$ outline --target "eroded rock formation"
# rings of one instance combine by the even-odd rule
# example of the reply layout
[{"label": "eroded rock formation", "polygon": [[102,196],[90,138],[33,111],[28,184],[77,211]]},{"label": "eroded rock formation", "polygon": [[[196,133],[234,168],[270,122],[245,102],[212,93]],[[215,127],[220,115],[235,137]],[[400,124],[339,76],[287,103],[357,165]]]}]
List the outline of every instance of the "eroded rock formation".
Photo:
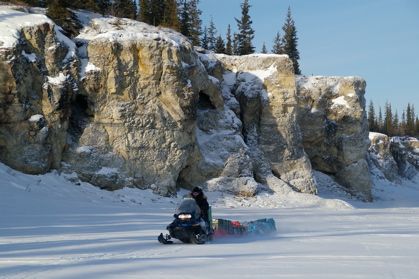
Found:
[{"label": "eroded rock formation", "polygon": [[[201,50],[196,51],[184,37],[168,29],[157,28],[132,20],[112,18],[102,18],[90,13],[76,12],[84,27],[74,40],[67,39],[54,24],[44,16],[14,11],[3,7],[1,11],[15,14],[5,24],[14,28],[12,34],[0,39],[0,160],[19,170],[32,173],[42,173],[54,168],[77,173],[80,179],[109,190],[126,186],[152,189],[160,194],[169,195],[175,192],[177,187],[204,186],[241,195],[254,195],[260,188],[289,189],[316,194],[316,186],[311,167],[332,174],[354,193],[361,193],[364,199],[370,199],[370,182],[365,158],[368,143],[363,96],[366,82],[355,78],[296,78],[292,70],[292,65],[287,56],[269,55],[254,55],[238,57],[212,54]],[[33,24],[18,24],[19,19],[25,19]]]},{"label": "eroded rock formation", "polygon": [[365,200],[371,200],[371,183],[370,174],[367,162],[368,136],[368,126],[366,117],[364,93],[366,84],[364,80],[354,77],[298,77],[297,81],[299,104],[298,121],[302,130],[304,147],[315,169],[335,176],[338,182],[348,188],[353,194],[360,194]]}]

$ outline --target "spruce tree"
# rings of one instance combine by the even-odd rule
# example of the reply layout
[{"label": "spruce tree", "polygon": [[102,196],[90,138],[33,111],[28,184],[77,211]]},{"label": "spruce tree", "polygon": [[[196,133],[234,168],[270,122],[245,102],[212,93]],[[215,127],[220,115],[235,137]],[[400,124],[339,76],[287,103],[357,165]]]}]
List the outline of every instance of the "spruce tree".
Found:
[{"label": "spruce tree", "polygon": [[208,49],[208,33],[206,25],[204,28],[203,36],[201,42],[201,47],[205,49]]},{"label": "spruce tree", "polygon": [[399,126],[399,131],[400,135],[404,136],[406,133],[406,114],[404,110],[403,109],[401,122]]},{"label": "spruce tree", "polygon": [[114,0],[111,7],[111,15],[112,15],[116,17],[126,18],[135,19],[137,14],[136,5],[133,0]]},{"label": "spruce tree", "polygon": [[297,36],[297,32],[294,21],[291,14],[291,8],[289,7],[288,9],[287,16],[286,20],[282,28],[284,32],[283,43],[283,45],[284,53],[288,55],[291,60],[292,60],[295,74],[301,74],[301,72],[299,68],[299,64],[298,60],[300,59],[299,52],[297,48],[297,43],[298,39]]},{"label": "spruce tree", "polygon": [[262,49],[261,48],[261,53],[266,54],[268,53],[265,43],[266,42],[263,42]]},{"label": "spruce tree", "polygon": [[215,48],[216,41],[216,37],[217,31],[214,23],[212,18],[211,18],[207,32],[208,32],[208,50],[214,50]]},{"label": "spruce tree", "polygon": [[370,101],[368,113],[368,118],[369,130],[374,132],[378,132],[377,131],[375,124],[376,126],[376,119],[374,106],[372,101]]},{"label": "spruce tree", "polygon": [[143,22],[148,24],[152,24],[151,19],[151,14],[150,16],[151,10],[150,1],[148,0],[140,0],[139,5],[140,8],[138,16],[139,20]]},{"label": "spruce tree", "polygon": [[162,21],[164,17],[165,3],[165,1],[161,0],[150,0],[150,5],[149,3],[150,9],[150,24],[157,26],[161,25]]},{"label": "spruce tree", "polygon": [[400,135],[399,120],[397,109],[396,111],[393,115],[392,129],[393,135]]},{"label": "spruce tree", "polygon": [[383,130],[384,134],[391,136],[393,135],[393,126],[392,128],[393,122],[393,117],[392,113],[391,104],[388,102],[386,102],[385,108],[384,125]]},{"label": "spruce tree", "polygon": [[410,104],[411,103],[408,103],[406,111],[406,135],[412,135],[414,131],[415,127],[414,118],[414,113],[412,113],[412,108]]},{"label": "spruce tree", "polygon": [[254,31],[251,26],[252,22],[249,13],[250,5],[248,0],[244,0],[244,1],[241,5],[241,16],[240,20],[235,18],[237,25],[238,29],[238,33],[237,50],[239,55],[244,55],[254,53],[254,46],[252,45],[252,41],[254,37]]},{"label": "spruce tree", "polygon": [[233,36],[233,40],[232,51],[234,55],[239,55],[239,47],[238,49],[239,41],[238,43],[239,39],[238,37],[239,37],[237,33],[234,33]]},{"label": "spruce tree", "polygon": [[98,11],[103,15],[104,15],[108,14],[111,4],[110,0],[99,0],[95,1],[97,2]]},{"label": "spruce tree", "polygon": [[415,131],[416,129],[415,133],[416,137],[419,137],[419,119],[416,115],[415,126]]},{"label": "spruce tree", "polygon": [[217,36],[216,40],[215,47],[214,51],[217,53],[224,53],[225,55],[226,50],[224,41],[221,36],[220,34],[219,36]]},{"label": "spruce tree", "polygon": [[72,37],[78,35],[78,31],[81,27],[79,23],[76,18],[75,14],[68,9],[70,6],[69,2],[66,0],[48,0],[47,6],[46,15],[50,18],[63,29],[67,36]]},{"label": "spruce tree", "polygon": [[227,30],[226,39],[226,48],[225,53],[228,55],[232,55],[233,53],[233,49],[231,37],[231,28],[229,23]]},{"label": "spruce tree", "polygon": [[182,6],[181,11],[179,16],[180,28],[180,32],[185,36],[189,38],[190,38],[190,30],[191,30],[189,14],[189,5],[187,1],[185,0],[182,1]]},{"label": "spruce tree", "polygon": [[282,39],[279,32],[277,32],[276,36],[275,36],[273,44],[272,53],[277,54],[284,54],[284,51]]},{"label": "spruce tree", "polygon": [[177,9],[177,5],[176,0],[165,0],[164,3],[164,8],[163,17],[161,22],[161,26],[173,29],[173,30],[180,31],[178,16]]},{"label": "spruce tree", "polygon": [[199,46],[200,44],[200,39],[202,32],[202,21],[200,17],[202,13],[200,9],[198,8],[199,0],[190,0],[189,7],[190,28],[190,34],[189,38],[194,46]]},{"label": "spruce tree", "polygon": [[377,129],[378,127],[378,132],[383,133],[383,118],[381,106],[379,107],[378,122]]}]

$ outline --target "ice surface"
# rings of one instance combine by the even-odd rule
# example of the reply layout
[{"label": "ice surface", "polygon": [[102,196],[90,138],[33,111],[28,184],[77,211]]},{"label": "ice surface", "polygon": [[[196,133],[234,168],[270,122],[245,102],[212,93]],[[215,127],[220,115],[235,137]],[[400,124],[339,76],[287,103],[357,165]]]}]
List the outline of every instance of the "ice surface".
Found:
[{"label": "ice surface", "polygon": [[157,243],[157,236],[172,220],[172,216],[182,197],[186,192],[179,192],[178,197],[166,198],[154,195],[150,190],[126,189],[111,192],[94,187],[86,183],[74,184],[77,175],[53,172],[43,175],[25,175],[0,164],[0,272],[0,278],[195,278],[199,273],[199,278],[289,278],[311,279],[338,278],[348,279],[357,278],[379,279],[384,278],[416,278],[419,273],[419,178],[412,182],[405,181],[400,185],[394,185],[378,177],[374,178],[374,203],[364,203],[351,199],[331,177],[316,172],[316,179],[320,185],[318,202],[314,202],[313,196],[297,194],[286,197],[275,194],[262,193],[254,198],[238,198],[222,193],[206,193],[212,206],[214,218],[223,218],[243,221],[269,217],[274,218],[278,230],[277,234],[264,237],[218,238],[212,243],[198,246],[178,244],[164,246]]}]

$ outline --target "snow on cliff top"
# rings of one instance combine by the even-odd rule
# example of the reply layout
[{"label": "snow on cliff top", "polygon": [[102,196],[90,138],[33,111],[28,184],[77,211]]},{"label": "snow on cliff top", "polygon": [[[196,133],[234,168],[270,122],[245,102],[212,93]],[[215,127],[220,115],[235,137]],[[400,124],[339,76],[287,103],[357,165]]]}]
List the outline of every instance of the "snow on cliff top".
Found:
[{"label": "snow on cliff top", "polygon": [[[12,9],[19,7],[9,6],[0,6],[0,49],[13,48],[18,44],[21,30],[28,27],[44,24],[49,24],[54,27],[55,36],[58,41],[66,46],[68,50],[66,57],[64,58],[64,62],[67,62],[76,55],[75,46],[74,42],[63,34],[61,27],[55,25],[53,21],[44,15],[42,14],[28,13]],[[22,52],[23,55],[31,62],[35,62],[36,58],[35,54],[29,54]],[[32,8],[30,12],[33,12]]]},{"label": "snow on cliff top", "polygon": [[11,48],[15,46],[18,41],[19,37],[19,33],[22,28],[46,23],[53,24],[53,23],[49,18],[44,15],[27,13],[15,10],[8,6],[0,6],[0,48]]},{"label": "snow on cliff top", "polygon": [[300,87],[309,88],[313,88],[322,85],[326,84],[327,86],[332,88],[337,92],[339,88],[340,81],[345,80],[351,80],[362,79],[361,77],[355,76],[343,76],[345,77],[337,76],[310,76],[296,75],[296,81],[298,86]]},{"label": "snow on cliff top", "polygon": [[381,133],[373,132],[369,132],[369,139],[372,140],[378,138],[387,137],[387,135]]},{"label": "snow on cliff top", "polygon": [[123,42],[128,41],[151,40],[162,40],[176,47],[190,42],[185,37],[179,33],[167,28],[155,27],[142,22],[137,21],[125,18],[106,17],[102,17],[99,15],[91,12],[77,11],[76,14],[80,22],[85,26],[77,38],[83,40],[99,40]]}]

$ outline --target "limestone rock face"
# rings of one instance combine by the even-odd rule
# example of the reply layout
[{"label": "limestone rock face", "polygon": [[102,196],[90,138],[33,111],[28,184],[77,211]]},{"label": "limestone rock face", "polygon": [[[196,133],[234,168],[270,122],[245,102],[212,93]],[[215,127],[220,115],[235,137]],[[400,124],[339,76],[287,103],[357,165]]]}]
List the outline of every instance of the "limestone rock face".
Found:
[{"label": "limestone rock face", "polygon": [[[316,193],[316,185],[311,166],[335,176],[338,180],[354,192],[359,192],[369,200],[371,184],[365,159],[368,146],[367,124],[365,118],[364,81],[356,78],[295,78],[291,61],[287,56],[271,55],[225,56],[193,48],[185,37],[168,29],[152,27],[137,21],[107,17],[81,11],[75,12],[83,28],[78,36],[71,40],[62,34],[59,27],[43,15],[30,14],[0,7],[0,12],[14,14],[0,22],[0,150],[0,161],[22,171],[32,173],[43,173],[53,168],[76,173],[80,179],[109,190],[125,187],[150,188],[162,195],[174,194],[178,187],[206,186],[210,190],[219,190],[250,197],[268,186],[274,191]],[[413,165],[409,155],[403,157]]]},{"label": "limestone rock face", "polygon": [[366,161],[368,144],[368,129],[366,117],[364,93],[366,84],[364,80],[354,77],[305,77],[301,76],[297,78],[298,111],[298,122],[303,133],[303,144],[312,164],[314,169],[330,174],[334,174],[339,182],[355,194],[360,194],[364,200],[371,200],[371,182],[368,165]]},{"label": "limestone rock face", "polygon": [[156,192],[165,195],[174,193],[179,173],[184,168],[194,149],[196,110],[199,94],[206,95],[216,107],[223,107],[223,100],[208,78],[205,69],[190,45],[183,37],[167,29],[158,29],[139,22],[125,19],[111,19],[100,18],[91,20],[88,27],[82,30],[76,39],[82,64],[80,93],[74,104],[80,110],[71,117],[73,126],[70,130],[70,147],[64,157],[65,162],[84,179],[107,189],[113,189],[129,186],[144,188],[154,184]]},{"label": "limestone rock face", "polygon": [[369,149],[369,161],[373,168],[377,168],[383,174],[385,178],[393,182],[400,183],[402,178],[412,179],[419,172],[419,142],[416,138],[406,137],[389,137],[385,134],[369,132],[369,136],[371,143]]},{"label": "limestone rock face", "polygon": [[397,164],[398,170],[399,175],[406,178],[411,179],[416,175],[419,170],[419,142],[416,138],[404,137],[391,137],[390,151],[393,157]]},{"label": "limestone rock face", "polygon": [[[231,172],[233,158],[241,158],[240,161],[247,162],[246,156],[251,159],[249,163],[243,163],[247,167],[241,168],[234,163],[237,174],[246,173],[246,177],[255,177],[258,182],[266,185],[266,177],[273,173],[299,191],[310,193],[316,193],[316,184],[312,176],[310,163],[304,151],[301,140],[301,134],[296,119],[297,105],[295,81],[291,63],[287,56],[269,55],[259,56],[255,55],[241,56],[231,56],[219,55],[203,58],[209,73],[215,73],[213,77],[219,85],[226,104],[225,109],[231,117],[230,129],[217,130],[211,128],[207,136],[197,138],[208,138],[209,134],[213,137],[217,134],[221,136],[213,143],[224,157],[220,158],[217,169],[222,177]],[[235,140],[226,140],[226,135],[237,139]],[[198,115],[198,122],[202,123],[201,119]],[[207,153],[204,148],[204,158]],[[206,129],[199,126],[201,131]],[[240,120],[235,119],[240,116]]]},{"label": "limestone rock face", "polygon": [[370,146],[368,150],[369,154],[369,158],[372,163],[384,174],[385,178],[389,180],[397,183],[401,182],[398,173],[398,167],[396,162],[394,159],[390,149],[391,142],[389,137],[385,134],[369,132],[369,136],[370,142]]},{"label": "limestone rock face", "polygon": [[0,23],[0,28],[5,36],[0,38],[0,161],[20,171],[36,174],[45,172],[52,168],[59,168],[62,156],[62,152],[65,147],[69,113],[69,104],[72,96],[77,88],[75,81],[77,70],[77,59],[74,52],[74,43],[65,37],[54,23],[43,15],[37,15],[11,10],[6,7],[1,7],[3,13],[12,13],[10,17],[6,16]]}]

